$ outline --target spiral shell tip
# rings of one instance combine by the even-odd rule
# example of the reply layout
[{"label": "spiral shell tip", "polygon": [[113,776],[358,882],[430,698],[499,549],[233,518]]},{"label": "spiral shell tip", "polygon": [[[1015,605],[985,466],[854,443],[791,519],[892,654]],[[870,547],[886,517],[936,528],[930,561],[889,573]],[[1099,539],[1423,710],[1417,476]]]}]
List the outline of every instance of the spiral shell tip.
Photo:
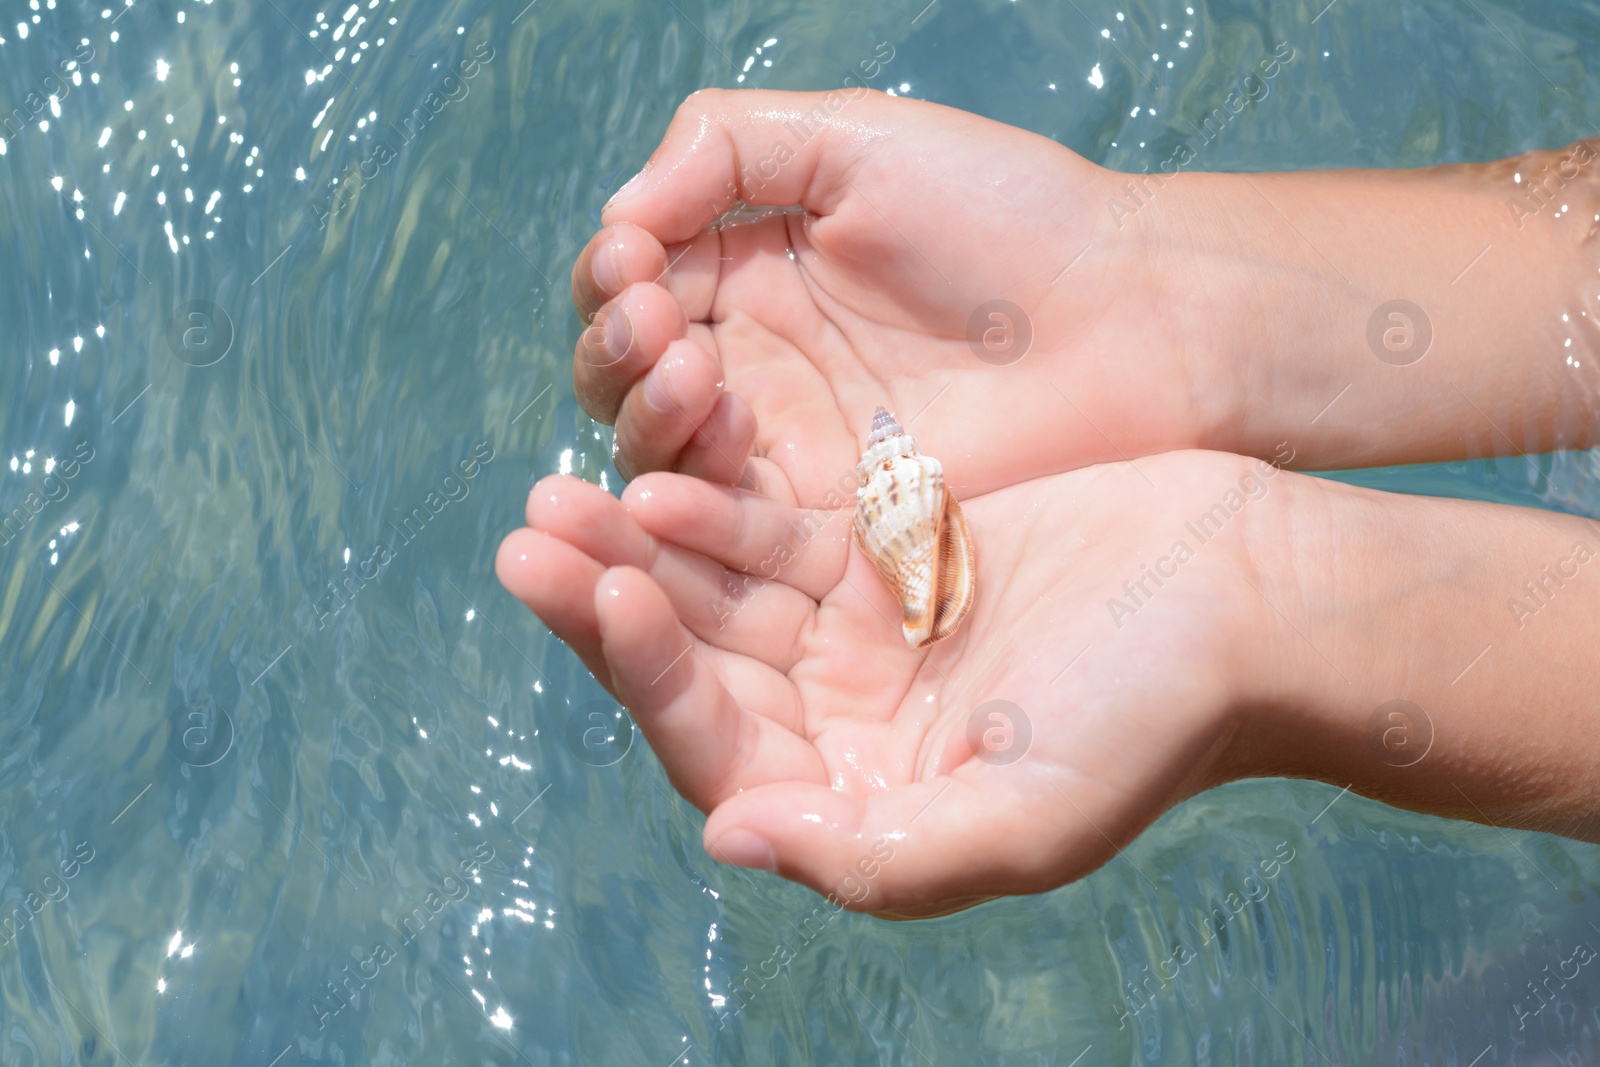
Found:
[{"label": "spiral shell tip", "polygon": [[902,435],[904,430],[889,411],[880,405],[875,411],[868,436],[868,442],[869,446],[889,437]]}]

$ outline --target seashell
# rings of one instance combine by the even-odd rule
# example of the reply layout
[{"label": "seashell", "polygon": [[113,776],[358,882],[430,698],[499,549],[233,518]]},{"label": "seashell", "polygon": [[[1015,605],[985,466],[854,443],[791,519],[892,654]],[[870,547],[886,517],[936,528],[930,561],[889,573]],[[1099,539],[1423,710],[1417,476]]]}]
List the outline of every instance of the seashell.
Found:
[{"label": "seashell", "polygon": [[882,406],[876,412],[858,469],[858,497],[853,529],[856,545],[874,562],[881,577],[897,595],[903,608],[903,633],[911,648],[922,648],[953,633],[972,604],[975,591],[975,555],[970,532],[960,506],[945,485],[941,462],[919,452],[915,441]]}]

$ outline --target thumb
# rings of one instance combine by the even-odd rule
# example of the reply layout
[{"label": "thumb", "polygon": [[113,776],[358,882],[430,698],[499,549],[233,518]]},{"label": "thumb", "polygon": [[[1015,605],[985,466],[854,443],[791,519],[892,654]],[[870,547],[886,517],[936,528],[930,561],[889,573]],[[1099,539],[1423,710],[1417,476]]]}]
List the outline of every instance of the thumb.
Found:
[{"label": "thumb", "polygon": [[708,89],[693,94],[680,106],[661,143],[645,168],[618,191],[602,212],[604,225],[627,221],[644,228],[664,244],[685,242],[739,201],[762,206],[801,205],[815,215],[827,215],[848,187],[848,174],[865,149],[893,127],[885,114],[893,109],[892,99],[861,87],[809,93]]},{"label": "thumb", "polygon": [[[719,804],[707,820],[703,838],[709,855],[722,863],[765,869],[806,885],[842,907],[892,918],[932,917],[997,896],[1042,892],[1087,874],[1113,856],[1116,847],[1067,805],[1046,774],[1029,774],[975,763],[962,766],[954,776],[921,781],[865,797],[850,797],[826,786],[793,781],[768,784],[742,791]],[[1113,812],[1096,812],[1101,826],[1112,824]]]}]

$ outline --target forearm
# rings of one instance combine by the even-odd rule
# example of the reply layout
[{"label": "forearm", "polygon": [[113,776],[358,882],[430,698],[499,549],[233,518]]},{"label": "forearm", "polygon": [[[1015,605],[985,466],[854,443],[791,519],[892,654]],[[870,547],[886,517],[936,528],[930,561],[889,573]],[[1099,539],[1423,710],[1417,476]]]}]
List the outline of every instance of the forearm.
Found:
[{"label": "forearm", "polygon": [[1585,518],[1478,503],[1391,495],[1295,478],[1286,485],[1289,506],[1276,511],[1284,526],[1270,534],[1286,547],[1261,573],[1269,627],[1255,669],[1233,755],[1237,774],[1315,777],[1406,808],[1502,826],[1532,828],[1600,842],[1600,527]]},{"label": "forearm", "polygon": [[1191,328],[1192,361],[1233,398],[1226,421],[1211,429],[1210,447],[1267,457],[1284,440],[1295,445],[1297,466],[1320,469],[1448,460],[1594,446],[1600,436],[1600,139],[1557,151],[1533,153],[1496,163],[1398,171],[1345,171],[1247,175],[1187,174],[1174,177],[1140,217],[1165,255],[1182,248],[1190,266],[1168,274],[1168,301]]}]

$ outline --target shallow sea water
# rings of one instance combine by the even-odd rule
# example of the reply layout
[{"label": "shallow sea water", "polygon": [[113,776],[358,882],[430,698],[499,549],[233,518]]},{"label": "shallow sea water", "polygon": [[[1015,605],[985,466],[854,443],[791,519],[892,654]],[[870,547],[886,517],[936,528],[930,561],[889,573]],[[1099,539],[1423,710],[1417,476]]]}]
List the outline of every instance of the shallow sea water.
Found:
[{"label": "shallow sea water", "polygon": [[[701,86],[833,87],[882,41],[895,56],[871,84],[1021,124],[1121,170],[1153,169],[1259,60],[1287,41],[1297,58],[1194,164],[1212,170],[1418,165],[1562,146],[1595,130],[1600,13],[1582,0],[1217,0],[859,2],[361,1],[355,4],[4,0],[0,28],[0,117],[22,109],[0,158],[0,517],[44,500],[0,552],[0,919],[0,1064],[935,1064],[1569,1064],[1600,1060],[1600,969],[1532,990],[1600,939],[1600,863],[1588,845],[1410,815],[1313,783],[1238,783],[1183,804],[1096,875],[1053,893],[908,926],[842,914],[807,924],[818,899],[789,883],[716,866],[701,852],[698,819],[584,669],[494,582],[492,554],[538,475],[566,469],[616,489],[608,438],[572,401],[567,273],[607,196],[640,165],[682,96]],[[1600,511],[1594,457],[1575,454],[1355,474],[1363,484],[1574,510]],[[1233,892],[1256,897],[1203,945],[1193,930]],[[723,998],[751,971],[765,982],[737,1015]],[[406,124],[434,91],[449,102]]]}]

